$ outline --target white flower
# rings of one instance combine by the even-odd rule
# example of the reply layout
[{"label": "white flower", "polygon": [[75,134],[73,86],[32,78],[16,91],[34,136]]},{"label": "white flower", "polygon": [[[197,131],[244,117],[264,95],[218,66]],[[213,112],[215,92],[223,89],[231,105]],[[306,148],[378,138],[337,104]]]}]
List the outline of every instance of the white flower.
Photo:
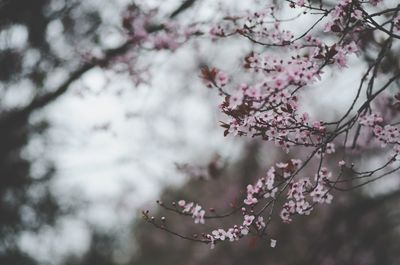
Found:
[{"label": "white flower", "polygon": [[270,242],[270,246],[273,248],[275,248],[277,241],[275,239],[271,239]]},{"label": "white flower", "polygon": [[230,241],[234,241],[236,237],[235,232],[234,234],[234,230],[235,229],[231,228],[226,232],[226,236],[229,240]]},{"label": "white flower", "polygon": [[192,202],[190,203],[189,203],[184,206],[183,213],[188,212],[190,212],[192,207],[193,207],[194,203]]},{"label": "white flower", "polygon": [[178,204],[180,207],[184,207],[186,204],[185,200],[180,200],[179,202],[178,200]]},{"label": "white flower", "polygon": [[218,239],[222,241],[224,241],[226,237],[226,232],[222,229],[218,229],[213,231],[212,230],[213,238],[217,240]]}]

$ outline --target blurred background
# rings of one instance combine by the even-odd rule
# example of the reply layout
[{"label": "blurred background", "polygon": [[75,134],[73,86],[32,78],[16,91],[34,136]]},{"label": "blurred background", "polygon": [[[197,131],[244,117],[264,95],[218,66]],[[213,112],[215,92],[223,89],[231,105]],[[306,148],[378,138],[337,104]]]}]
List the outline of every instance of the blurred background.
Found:
[{"label": "blurred background", "polygon": [[[182,23],[192,23],[194,18],[207,22],[222,19],[221,5],[211,0],[196,1],[60,0],[0,0],[0,265],[47,264],[51,265],[178,264],[400,264],[399,198],[398,183],[392,181],[341,195],[334,204],[308,218],[300,218],[290,225],[275,223],[271,230],[279,245],[273,250],[253,237],[236,244],[219,245],[212,251],[206,246],[184,241],[156,229],[141,220],[141,209],[150,209],[158,215],[167,216],[169,225],[185,233],[205,231],[219,222],[195,228],[191,222],[159,211],[154,201],[160,197],[166,202],[183,198],[223,210],[229,208],[230,203],[238,200],[243,187],[264,173],[269,165],[286,156],[269,145],[246,138],[224,137],[220,122],[224,118],[218,113],[219,96],[202,85],[198,73],[203,65],[213,65],[234,74],[242,70],[237,54],[244,54],[252,48],[248,42],[233,38],[216,44],[205,37],[200,37],[174,51],[156,51],[127,48],[121,17],[132,4],[141,10],[159,9],[157,17],[161,22],[185,3],[187,8],[173,18]],[[318,88],[313,91],[313,96],[303,99],[310,107],[310,111],[324,107],[324,112],[316,111],[315,116],[334,118],[340,114],[340,102],[347,102],[345,91],[339,93],[332,87],[328,92]],[[326,73],[325,85],[334,80],[338,90],[355,82],[347,76],[361,74],[367,62],[351,61],[351,70],[341,74],[340,80],[334,73]],[[93,64],[93,57],[118,51],[111,64]],[[246,10],[250,4],[225,0],[230,12]],[[353,154],[353,159],[368,163],[376,158],[372,149],[371,154]],[[292,24],[293,30],[301,32],[308,24]],[[291,15],[290,11],[283,8],[281,13]],[[375,38],[364,40],[373,44]],[[266,4],[254,1],[254,6]]]}]

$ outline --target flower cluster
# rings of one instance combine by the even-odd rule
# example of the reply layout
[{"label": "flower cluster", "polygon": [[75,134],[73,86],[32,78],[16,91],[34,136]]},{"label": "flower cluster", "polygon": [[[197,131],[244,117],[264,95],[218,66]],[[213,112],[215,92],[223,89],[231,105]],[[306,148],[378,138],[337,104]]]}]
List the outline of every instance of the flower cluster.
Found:
[{"label": "flower cluster", "polygon": [[[331,178],[334,174],[328,168],[328,156],[347,146],[353,136],[352,146],[355,147],[360,133],[360,125],[371,129],[373,136],[384,146],[391,145],[396,155],[400,153],[400,130],[393,124],[384,125],[382,117],[372,111],[372,101],[400,76],[395,76],[381,90],[373,87],[381,70],[383,59],[391,49],[393,40],[399,38],[392,33],[400,30],[400,7],[392,8],[369,15],[368,11],[379,5],[380,0],[361,1],[347,0],[337,1],[334,7],[316,4],[311,1],[288,1],[292,8],[299,8],[302,16],[309,13],[322,16],[305,32],[298,37],[292,31],[283,28],[284,20],[279,20],[275,14],[276,7],[270,6],[259,11],[240,16],[227,16],[221,24],[211,26],[208,32],[213,41],[234,36],[241,37],[262,48],[251,51],[242,57],[243,78],[230,76],[220,69],[204,67],[201,72],[201,77],[206,86],[210,88],[215,87],[223,98],[220,109],[227,117],[221,126],[225,129],[224,134],[247,136],[271,142],[288,153],[295,149],[302,151],[300,159],[289,159],[283,162],[277,163],[268,170],[265,175],[246,187],[240,206],[236,205],[232,214],[205,216],[205,211],[197,204],[178,201],[179,213],[192,216],[196,223],[204,223],[204,218],[222,218],[229,217],[237,210],[241,210],[243,220],[228,228],[215,228],[212,232],[203,234],[203,239],[192,239],[205,243],[210,243],[212,248],[218,241],[236,241],[249,234],[264,237],[268,235],[268,225],[277,207],[283,222],[290,223],[295,215],[309,215],[317,204],[330,204],[333,198],[332,191],[342,183],[351,179],[339,180],[343,171],[350,170],[359,175],[353,179],[360,179],[370,177],[381,169],[358,173],[342,159],[337,163],[340,171],[336,179]],[[349,57],[362,54],[365,47],[365,36],[372,36],[375,31],[383,32],[390,37],[375,45],[381,48],[375,61],[371,60],[368,70],[362,80],[352,104],[342,117],[335,121],[316,120],[303,110],[301,103],[301,93],[307,89],[311,89],[323,77],[325,68],[341,69],[349,66]],[[382,14],[392,18],[381,25],[374,20]],[[136,38],[143,40],[143,25],[135,25],[140,33]],[[166,48],[172,46],[166,41],[162,41],[153,48],[161,47]],[[365,85],[367,97],[366,101],[360,103]],[[277,240],[271,239],[270,244],[274,248]],[[314,29],[319,29],[319,34],[314,34]],[[304,169],[313,171],[304,174]]]},{"label": "flower cluster", "polygon": [[383,118],[379,115],[375,113],[371,113],[373,114],[366,114],[360,115],[359,119],[358,120],[359,124],[366,126],[373,127],[382,123],[383,122]]},{"label": "flower cluster", "polygon": [[[258,231],[262,231],[266,226],[266,222],[265,224],[263,216],[258,216],[257,218],[253,215],[246,213],[246,209],[244,207],[242,210],[244,216],[242,225],[236,225],[226,230],[220,228],[212,231],[211,234],[207,234],[206,238],[211,241],[211,248],[213,248],[216,242],[228,240],[230,242],[239,240],[241,238],[249,234],[250,228],[252,225]],[[276,244],[276,240],[275,243],[271,242],[271,246]]]},{"label": "flower cluster", "polygon": [[325,32],[341,33],[344,29],[349,27],[353,27],[353,33],[356,33],[361,30],[361,28],[365,26],[363,22],[363,13],[359,6],[355,4],[352,0],[340,0],[331,13],[330,11],[330,20],[325,26]]},{"label": "flower cluster", "polygon": [[330,204],[333,198],[332,194],[329,193],[329,182],[332,174],[326,168],[322,168],[319,172],[315,177],[315,183],[312,183],[309,178],[303,178],[295,182],[291,183],[288,193],[288,201],[284,205],[280,215],[283,221],[287,223],[292,222],[291,216],[296,214],[301,215],[309,215],[313,209],[313,204],[308,201],[307,197],[311,198],[313,203],[317,203],[321,204],[325,203]]},{"label": "flower cluster", "polygon": [[244,201],[245,204],[251,206],[251,205],[255,205],[258,201],[259,198],[268,198],[270,197],[274,198],[276,194],[277,190],[277,187],[274,187],[275,175],[275,169],[276,168],[272,167],[268,170],[266,178],[265,176],[257,180],[256,184],[254,186],[250,184],[247,187],[247,195],[245,200]]},{"label": "flower cluster", "polygon": [[[236,29],[240,34],[257,43],[268,46],[278,46],[286,52],[278,57],[274,52],[257,53],[253,51],[244,58],[243,67],[257,76],[254,82],[241,84],[229,94],[225,93],[225,100],[221,105],[221,109],[230,119],[223,125],[226,129],[225,134],[256,136],[268,141],[273,142],[287,151],[293,146],[297,145],[308,146],[321,146],[327,137],[324,121],[310,121],[308,113],[299,111],[299,99],[297,95],[301,89],[313,84],[321,78],[322,68],[330,64],[342,67],[347,67],[347,57],[352,54],[356,54],[359,50],[357,42],[350,38],[338,38],[338,42],[332,45],[325,44],[321,39],[308,34],[299,41],[289,31],[281,29],[278,22],[273,27],[273,32],[270,31],[269,26],[264,19],[268,12],[254,14],[254,19],[246,18],[243,28]],[[340,12],[344,7],[339,3],[334,19],[345,14]],[[219,70],[213,69],[212,76],[214,81]],[[208,86],[216,86],[216,82],[208,82]],[[228,79],[224,75],[224,80]],[[217,86],[220,90],[222,86]]]},{"label": "flower cluster", "polygon": [[[277,163],[276,167],[271,167],[268,171],[265,177],[259,178],[254,185],[248,184],[246,196],[244,200],[244,207],[242,207],[243,219],[243,223],[235,226],[226,230],[220,228],[215,230],[207,237],[213,245],[218,241],[222,241],[226,240],[233,241],[237,240],[244,236],[248,235],[252,227],[256,233],[262,233],[266,228],[266,223],[262,215],[262,211],[257,214],[254,213],[256,208],[267,200],[275,203],[277,191],[282,192],[288,187],[287,197],[280,213],[281,219],[286,223],[292,222],[292,215],[309,215],[313,208],[314,204],[330,204],[334,196],[328,192],[330,191],[329,185],[333,174],[324,166],[315,177],[313,182],[308,178],[302,178],[295,181],[295,176],[298,169],[300,169],[302,164],[300,160],[292,159],[286,163]],[[282,182],[275,184],[275,177],[282,179]],[[276,243],[270,244],[275,246]]]},{"label": "flower cluster", "polygon": [[386,147],[388,144],[393,145],[393,149],[394,155],[400,154],[400,132],[398,128],[394,126],[389,124],[383,126],[383,118],[375,113],[370,114],[365,114],[360,116],[358,121],[361,125],[370,127],[373,131],[373,133],[376,138],[381,144],[382,147]]},{"label": "flower cluster", "polygon": [[144,12],[137,7],[132,7],[126,11],[123,17],[123,26],[130,41],[133,45],[146,47],[146,48],[154,50],[169,50],[174,51],[191,36],[197,34],[196,29],[192,27],[182,26],[170,19],[165,20],[162,24],[158,25],[155,24],[157,14],[157,10],[151,10],[147,12]]},{"label": "flower cluster", "polygon": [[194,223],[199,224],[197,223],[203,224],[205,223],[204,218],[205,212],[200,205],[196,204],[194,204],[194,202],[187,203],[185,200],[180,200],[178,203],[178,207],[179,205],[182,209],[182,213],[187,213],[191,214],[193,219],[194,219]]}]

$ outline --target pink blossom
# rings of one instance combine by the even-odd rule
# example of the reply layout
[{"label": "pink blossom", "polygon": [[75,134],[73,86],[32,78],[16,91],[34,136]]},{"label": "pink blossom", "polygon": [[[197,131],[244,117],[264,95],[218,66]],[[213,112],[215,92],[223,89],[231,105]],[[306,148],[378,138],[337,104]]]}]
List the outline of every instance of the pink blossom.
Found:
[{"label": "pink blossom", "polygon": [[168,49],[172,51],[175,51],[179,46],[180,45],[176,42],[176,38],[175,37],[164,33],[165,34],[157,34],[152,41],[154,46],[156,50]]},{"label": "pink blossom", "polygon": [[248,227],[242,227],[241,229],[241,233],[242,235],[246,235],[250,232],[249,231]]},{"label": "pink blossom", "polygon": [[186,213],[184,212],[190,212],[191,211],[194,204],[193,202],[189,203],[184,206],[184,208],[182,212]]},{"label": "pink blossom", "polygon": [[237,91],[234,95],[230,96],[229,103],[230,108],[235,109],[242,104],[243,100],[243,93],[241,91]]},{"label": "pink blossom", "polygon": [[255,220],[255,224],[258,230],[263,230],[261,229],[265,228],[266,224],[265,225],[264,218],[262,216],[258,216],[256,222]]},{"label": "pink blossom", "polygon": [[351,13],[351,17],[357,19],[357,20],[361,20],[362,18],[362,13],[363,15],[362,11],[357,9],[358,10],[353,10],[352,15]]},{"label": "pink blossom", "polygon": [[334,57],[335,64],[342,68],[345,67],[347,67],[347,60],[345,55],[343,51],[338,51],[338,52]]},{"label": "pink blossom", "polygon": [[245,215],[244,218],[243,225],[248,227],[249,226],[250,226],[255,218],[255,216],[251,215]]},{"label": "pink blossom", "polygon": [[228,82],[228,76],[224,73],[221,71],[220,71],[217,73],[216,80],[215,79],[217,86],[222,87],[226,86],[226,85]]},{"label": "pink blossom", "polygon": [[178,205],[183,208],[182,213],[188,213],[192,214],[192,218],[194,219],[194,223],[199,224],[204,224],[205,222],[204,218],[205,212],[199,204],[196,204],[195,207],[193,202],[187,203],[183,200],[179,200],[181,201],[178,201]]},{"label": "pink blossom", "polygon": [[197,224],[199,223],[204,224],[204,216],[205,212],[200,205],[197,205],[193,208],[192,213],[192,217],[194,218],[194,222]]},{"label": "pink blossom", "polygon": [[186,204],[185,200],[180,200],[179,202],[178,200],[178,204],[180,207],[184,207]]},{"label": "pink blossom", "polygon": [[351,42],[344,47],[344,48],[347,52],[348,53],[356,53],[359,49],[357,45],[353,40],[352,42]]},{"label": "pink blossom", "polygon": [[252,205],[257,203],[258,201],[258,200],[250,195],[248,195],[246,199],[244,201],[245,204],[248,205]]}]

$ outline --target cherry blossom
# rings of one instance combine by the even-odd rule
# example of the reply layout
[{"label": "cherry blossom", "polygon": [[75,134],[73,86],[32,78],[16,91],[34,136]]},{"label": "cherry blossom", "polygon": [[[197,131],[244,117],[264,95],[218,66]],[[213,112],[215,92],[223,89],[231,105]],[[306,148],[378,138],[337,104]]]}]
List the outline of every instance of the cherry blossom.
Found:
[{"label": "cherry blossom", "polygon": [[224,241],[226,236],[226,232],[222,229],[220,229],[216,230],[212,231],[212,232],[214,239]]},{"label": "cherry blossom", "polygon": [[[384,171],[400,153],[400,129],[392,117],[386,118],[389,114],[379,109],[378,98],[382,96],[392,98],[389,88],[400,78],[400,74],[393,70],[383,69],[382,61],[391,51],[400,37],[396,35],[400,30],[400,7],[387,8],[378,0],[362,1],[342,0],[335,2],[333,7],[325,4],[299,0],[285,2],[302,16],[320,17],[302,34],[295,33],[286,27],[285,20],[276,19],[277,6],[268,6],[256,11],[225,17],[223,21],[212,24],[203,32],[215,43],[221,39],[240,38],[257,47],[243,54],[238,54],[242,72],[238,74],[214,67],[203,67],[199,75],[206,87],[215,89],[221,97],[220,111],[225,115],[222,121],[224,134],[269,142],[285,152],[288,158],[279,161],[274,161],[265,173],[243,187],[242,193],[237,195],[239,203],[232,204],[232,213],[218,214],[212,211],[208,215],[200,205],[182,200],[173,208],[164,207],[179,214],[192,216],[195,223],[203,224],[206,218],[225,219],[239,212],[243,220],[228,228],[213,228],[211,233],[204,233],[201,239],[194,238],[190,240],[210,244],[212,249],[218,241],[235,241],[251,235],[270,238],[270,222],[274,222],[276,211],[282,222],[289,223],[299,216],[306,216],[319,207],[332,203],[338,191],[345,190],[347,182],[351,188],[361,186],[369,182],[371,177],[378,179],[391,171]],[[376,59],[371,57],[366,72],[357,87],[354,99],[337,120],[320,120],[304,110],[302,98],[304,92],[322,84],[328,70],[343,71],[352,66],[352,60],[359,60],[372,55],[365,43],[365,36],[373,36],[377,31],[385,36],[377,44]],[[175,26],[155,35],[147,30],[148,19],[136,23],[134,15],[131,19],[131,36],[139,45],[146,43],[156,49],[176,50],[188,38],[194,34],[180,38],[181,27]],[[367,147],[372,140],[378,142],[380,147],[390,149],[392,153],[389,162],[374,170],[359,171],[345,154]],[[381,24],[377,18],[385,15],[387,22]],[[342,177],[349,172],[357,176],[347,179]],[[271,248],[276,247],[276,239],[270,239]],[[400,105],[400,95],[394,97]],[[358,184],[352,179],[365,180]]]},{"label": "cherry blossom", "polygon": [[206,223],[205,222],[204,218],[205,212],[200,205],[196,204],[192,203],[194,202],[187,203],[183,200],[179,200],[181,201],[178,201],[178,205],[182,208],[182,213],[188,213],[192,214],[193,220],[194,218],[194,223],[198,224],[198,223],[202,224]]},{"label": "cherry blossom", "polygon": [[245,215],[244,218],[243,225],[248,227],[249,226],[250,226],[255,218],[255,216],[253,216]]}]

